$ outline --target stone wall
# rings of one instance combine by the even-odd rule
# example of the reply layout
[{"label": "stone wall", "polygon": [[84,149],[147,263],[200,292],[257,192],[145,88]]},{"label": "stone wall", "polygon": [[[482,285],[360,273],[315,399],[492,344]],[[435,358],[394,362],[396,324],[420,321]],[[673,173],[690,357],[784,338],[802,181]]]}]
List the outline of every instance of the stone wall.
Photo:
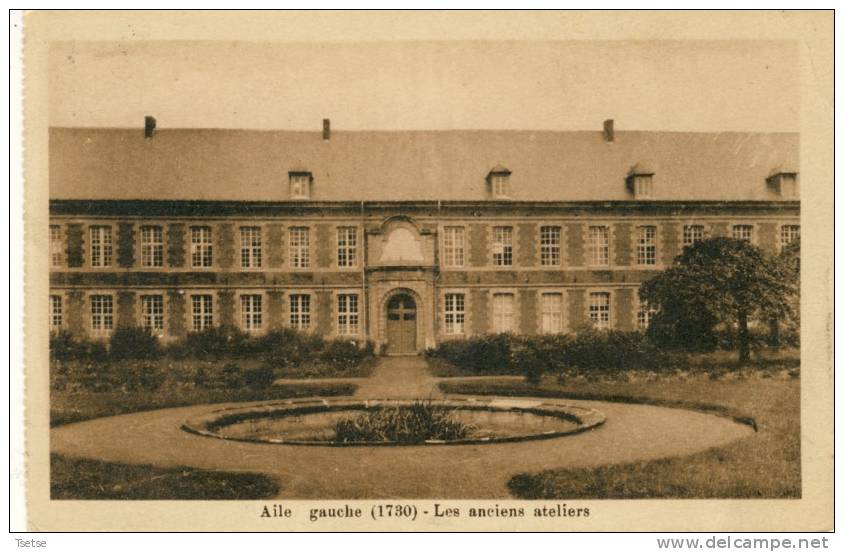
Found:
[{"label": "stone wall", "polygon": [[185,224],[177,223],[173,223],[168,226],[167,237],[167,266],[175,268],[184,266],[187,248],[185,242]]},{"label": "stone wall", "polygon": [[585,240],[583,232],[583,224],[566,224],[565,234],[567,238],[567,250],[565,254],[568,266],[585,266],[584,250]]},{"label": "stone wall", "polygon": [[134,248],[135,250],[135,236],[134,225],[130,223],[120,223],[117,227],[117,245],[116,249],[117,253],[116,257],[117,265],[123,268],[132,268],[136,262]]}]

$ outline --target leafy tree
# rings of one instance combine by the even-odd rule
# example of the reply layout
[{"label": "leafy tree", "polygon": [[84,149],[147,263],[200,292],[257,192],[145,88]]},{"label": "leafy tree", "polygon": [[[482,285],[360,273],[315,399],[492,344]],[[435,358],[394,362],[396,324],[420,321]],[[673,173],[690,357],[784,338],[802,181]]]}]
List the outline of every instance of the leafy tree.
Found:
[{"label": "leafy tree", "polygon": [[797,279],[793,262],[785,255],[770,256],[746,241],[720,237],[700,241],[686,248],[670,267],[641,286],[639,298],[658,311],[654,321],[656,325],[672,330],[677,339],[693,339],[713,334],[712,330],[719,322],[738,327],[739,361],[746,362],[750,355],[750,336],[748,325],[750,319],[778,320],[793,316],[793,303],[790,299],[797,294]]},{"label": "leafy tree", "polygon": [[[800,316],[800,294],[799,290],[800,282],[800,239],[798,238],[783,249],[777,260],[785,265],[785,268],[793,279],[794,291],[790,299],[791,305],[791,316],[789,322],[790,330],[799,337]],[[773,346],[780,346],[780,335],[781,321],[778,317],[769,319],[770,333],[769,343]]]}]

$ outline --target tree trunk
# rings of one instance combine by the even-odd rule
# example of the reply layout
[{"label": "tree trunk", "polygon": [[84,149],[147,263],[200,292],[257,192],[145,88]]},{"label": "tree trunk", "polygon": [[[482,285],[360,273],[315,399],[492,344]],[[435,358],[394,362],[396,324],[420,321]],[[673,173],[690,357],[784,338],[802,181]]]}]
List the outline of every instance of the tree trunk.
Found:
[{"label": "tree trunk", "polygon": [[739,311],[738,316],[738,321],[739,361],[742,365],[748,362],[750,358],[750,339],[748,327],[748,318],[747,313],[743,311]]},{"label": "tree trunk", "polygon": [[780,323],[778,319],[773,318],[769,320],[769,333],[768,342],[769,346],[776,348],[780,346],[781,342],[780,335]]}]

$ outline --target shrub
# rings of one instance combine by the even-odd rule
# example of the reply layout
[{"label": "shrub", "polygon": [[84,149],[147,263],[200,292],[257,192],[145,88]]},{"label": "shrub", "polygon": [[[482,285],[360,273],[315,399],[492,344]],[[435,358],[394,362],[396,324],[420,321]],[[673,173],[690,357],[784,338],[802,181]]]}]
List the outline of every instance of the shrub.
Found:
[{"label": "shrub", "polygon": [[[713,331],[716,339],[717,348],[721,350],[730,351],[738,350],[739,346],[739,340],[737,328],[722,326]],[[770,338],[770,331],[768,325],[760,325],[749,329],[748,336],[748,345],[752,351],[757,352],[765,346]]]},{"label": "shrub", "polygon": [[384,442],[417,443],[429,440],[453,440],[465,438],[471,431],[471,427],[453,418],[449,410],[441,406],[436,406],[426,401],[417,401],[411,405],[385,408],[377,408],[353,418],[340,420],[335,424],[336,440],[343,442]]},{"label": "shrub", "polygon": [[103,361],[107,359],[108,355],[108,350],[104,343],[97,341],[75,338],[69,331],[63,331],[50,336],[50,354],[52,359],[59,360],[76,360]]},{"label": "shrub", "polygon": [[193,372],[192,376],[191,381],[196,387],[205,388],[211,387],[211,377],[207,368],[203,365],[199,365]]},{"label": "shrub", "polygon": [[228,363],[222,368],[220,381],[223,387],[227,389],[238,389],[243,387],[243,375],[241,367],[234,363]]},{"label": "shrub", "polygon": [[245,386],[254,389],[265,389],[271,387],[275,379],[275,373],[273,367],[266,365],[264,366],[245,370],[242,375],[242,381]]},{"label": "shrub", "polygon": [[371,342],[367,342],[364,347],[360,347],[356,342],[340,339],[334,339],[325,343],[323,349],[319,355],[319,360],[324,363],[333,367],[342,369],[347,368],[351,368],[374,356],[374,346]]},{"label": "shrub", "polygon": [[161,350],[158,338],[148,330],[143,328],[129,327],[131,328],[118,328],[111,334],[109,352],[111,357],[116,360],[135,359],[154,359],[159,358],[161,354]]},{"label": "shrub", "polygon": [[113,365],[109,363],[98,363],[80,362],[75,364],[68,373],[68,379],[75,384],[84,389],[95,392],[109,392],[123,389],[123,382],[118,376],[117,372],[113,369]]},{"label": "shrub", "polygon": [[95,392],[121,392],[156,391],[163,385],[167,378],[166,372],[157,362],[132,360],[126,360],[119,362],[58,361],[52,365],[51,386],[55,389],[69,389],[74,391],[83,390]]},{"label": "shrub", "polygon": [[426,351],[426,355],[445,360],[467,371],[480,374],[508,373],[513,370],[510,364],[511,350],[514,337],[508,334],[490,334],[465,339],[446,341],[440,344],[438,348]]},{"label": "shrub", "polygon": [[125,362],[117,363],[112,365],[113,372],[112,381],[116,380],[120,382],[120,387],[130,392],[139,391],[157,391],[162,385],[166,379],[165,371],[156,363],[146,361]]},{"label": "shrub", "polygon": [[280,369],[296,367],[317,357],[318,353],[324,346],[324,342],[321,337],[291,329],[287,328],[279,330],[274,330],[257,339],[254,350],[262,355],[266,362]]},{"label": "shrub", "polygon": [[560,345],[556,339],[540,337],[538,338],[522,338],[513,342],[510,360],[510,365],[514,371],[524,375],[529,383],[538,383],[544,373],[554,369],[560,363],[555,357],[559,356],[559,349]]},{"label": "shrub", "polygon": [[711,352],[719,347],[719,339],[714,327],[718,320],[702,311],[687,313],[682,317],[675,315],[669,316],[660,312],[654,316],[647,331],[648,338],[653,342],[666,349],[696,353]]},{"label": "shrub", "polygon": [[438,347],[425,353],[430,357],[443,359],[468,372],[477,373],[510,373],[523,374],[532,382],[538,382],[543,374],[549,372],[577,372],[604,373],[635,369],[663,369],[671,365],[669,356],[639,332],[609,331],[586,329],[575,335],[533,336],[510,336],[505,334],[445,342]]},{"label": "shrub", "polygon": [[187,355],[194,358],[214,360],[225,358],[236,358],[250,353],[250,340],[248,335],[236,328],[228,326],[212,327],[199,332],[192,332],[187,335],[184,346]]},{"label": "shrub", "polygon": [[666,368],[671,364],[667,354],[655,345],[642,333],[613,330],[588,330],[578,334],[568,342],[561,353],[559,360],[563,368],[602,373],[639,369],[661,370]]},{"label": "shrub", "polygon": [[76,357],[77,351],[78,341],[74,339],[71,333],[67,331],[62,331],[50,335],[49,345],[50,355],[52,359],[59,360],[69,360]]}]

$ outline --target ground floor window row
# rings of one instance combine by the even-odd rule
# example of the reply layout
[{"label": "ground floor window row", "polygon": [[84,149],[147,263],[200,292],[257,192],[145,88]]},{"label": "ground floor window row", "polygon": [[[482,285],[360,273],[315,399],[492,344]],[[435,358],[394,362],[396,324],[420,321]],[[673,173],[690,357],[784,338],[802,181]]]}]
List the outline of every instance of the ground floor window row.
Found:
[{"label": "ground floor window row", "polygon": [[[82,314],[87,331],[93,336],[107,336],[117,327],[117,293],[93,293],[86,296]],[[212,328],[220,323],[220,298],[213,292],[186,293],[184,307],[186,311],[186,330],[197,332]],[[260,332],[268,329],[269,308],[267,293],[237,293],[234,304],[236,325],[245,332]],[[168,297],[163,293],[137,293],[132,308],[137,325],[159,335],[165,334]],[[313,293],[303,293],[291,292],[283,295],[284,306],[281,312],[285,318],[284,325],[303,331],[312,331],[315,317],[315,298]],[[343,336],[358,336],[361,330],[361,308],[360,293],[334,293],[335,332]],[[51,331],[60,331],[68,326],[67,310],[69,306],[67,297],[63,294],[51,294],[49,302],[49,322]]]},{"label": "ground floor window row", "polygon": [[[529,333],[554,334],[571,331],[576,324],[567,313],[570,299],[566,298],[567,292],[561,289],[538,290],[535,297],[526,298],[516,291],[490,291],[485,315],[489,322],[489,330],[493,333]],[[614,312],[619,309],[614,304],[614,290],[590,290],[584,292],[585,307],[578,321],[587,323],[598,329],[610,329],[626,325],[619,323],[622,318],[629,317],[636,329],[643,331],[649,327],[656,311],[639,301],[636,290],[628,290],[633,312]],[[468,324],[471,297],[468,292],[447,292],[443,294],[442,306],[443,334],[458,336],[471,333]],[[520,320],[524,301],[536,301],[535,309],[536,319]]]},{"label": "ground floor window row", "polygon": [[[618,289],[593,289],[577,291],[583,295],[576,300],[583,303],[583,311],[577,317],[581,320],[571,320],[567,310],[573,300],[565,289],[538,289],[530,297],[513,290],[487,290],[486,312],[475,314],[487,318],[489,331],[496,333],[531,333],[554,334],[572,330],[577,322],[586,322],[598,329],[624,328],[647,329],[656,312],[638,301],[636,289],[626,289],[626,306],[620,308],[615,299]],[[285,326],[303,331],[315,330],[317,316],[315,293],[306,292],[289,292],[282,295],[272,314],[277,326]],[[260,292],[235,293],[232,322],[246,332],[262,332],[270,328],[270,308],[268,294]],[[362,332],[361,320],[363,316],[362,295],[358,292],[337,292],[332,295],[331,324],[327,326],[338,336],[359,336]],[[117,298],[115,293],[91,293],[86,296],[82,314],[86,328],[92,336],[107,336],[117,327]],[[196,332],[209,329],[220,324],[221,299],[213,292],[190,292],[184,298],[185,330]],[[471,296],[468,291],[446,291],[441,295],[442,333],[453,337],[474,333],[470,326]],[[168,298],[164,293],[142,293],[135,294],[131,308],[137,325],[159,335],[167,334]],[[67,297],[61,294],[51,294],[49,302],[49,323],[51,331],[63,330],[68,324]],[[535,319],[521,319],[525,301],[537,301],[530,312]],[[629,320],[631,324],[620,324],[621,319]]]}]

